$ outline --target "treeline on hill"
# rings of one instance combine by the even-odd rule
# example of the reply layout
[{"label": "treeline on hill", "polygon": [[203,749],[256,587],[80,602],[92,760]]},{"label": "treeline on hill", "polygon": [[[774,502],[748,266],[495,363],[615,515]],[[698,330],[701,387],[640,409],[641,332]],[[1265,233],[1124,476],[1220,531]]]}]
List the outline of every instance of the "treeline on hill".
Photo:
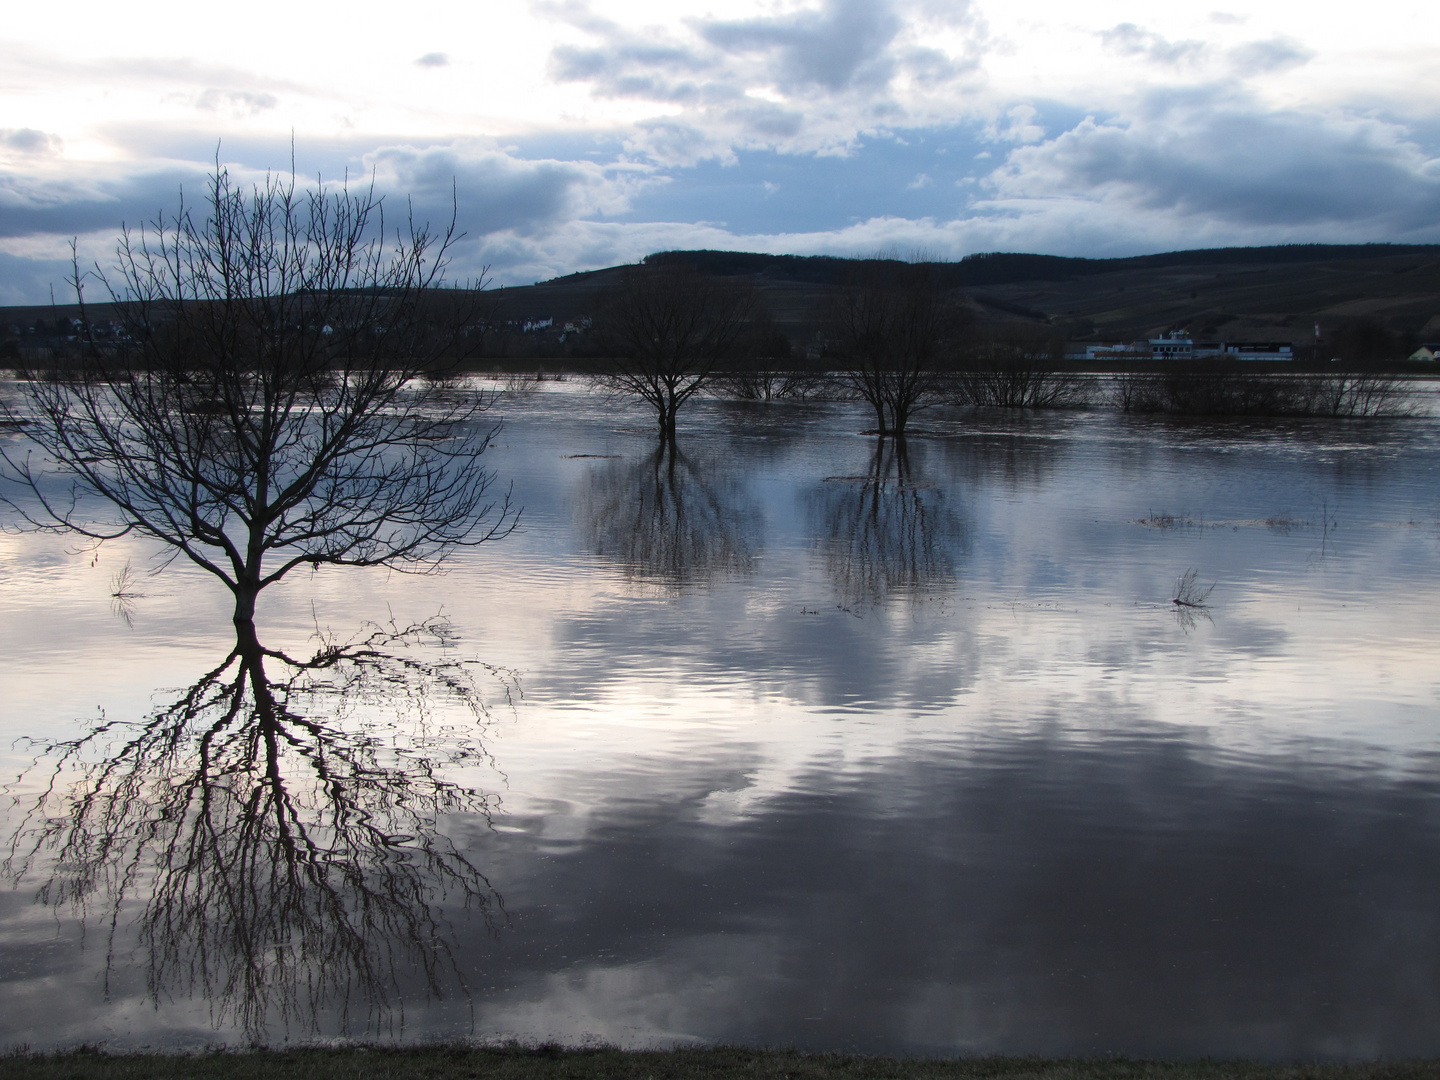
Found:
[{"label": "treeline on hill", "polygon": [[[1440,245],[1355,244],[1351,245],[1295,244],[1271,246],[1200,249],[1139,256],[1100,259],[1002,252],[972,254],[954,262],[934,262],[939,285],[946,288],[980,287],[1038,280],[1056,280],[1116,272],[1177,266],[1264,265],[1375,258],[1379,256],[1416,254],[1440,257]],[[646,257],[645,264],[684,265],[700,272],[720,276],[756,276],[777,280],[833,285],[857,271],[900,260],[883,258],[863,259],[696,250],[659,252]]]},{"label": "treeline on hill", "polygon": [[[1407,357],[1421,340],[1434,340],[1438,313],[1425,298],[1440,295],[1440,245],[1369,244],[1225,248],[1110,259],[1091,259],[995,252],[928,264],[937,289],[959,292],[988,333],[1044,335],[1056,340],[1127,341],[1180,329],[1199,339],[1282,339],[1293,343],[1297,360],[1370,363]],[[753,283],[795,350],[810,355],[826,346],[823,295],[854,277],[895,272],[909,263],[890,258],[853,259],[713,251],[666,251],[646,257],[643,266],[686,269],[702,275]],[[592,350],[584,331],[600,297],[625,269],[616,267],[574,274],[529,286],[500,290],[500,314],[485,354],[496,359],[582,358]],[[1318,353],[1311,326],[1317,322],[1324,330]]]}]

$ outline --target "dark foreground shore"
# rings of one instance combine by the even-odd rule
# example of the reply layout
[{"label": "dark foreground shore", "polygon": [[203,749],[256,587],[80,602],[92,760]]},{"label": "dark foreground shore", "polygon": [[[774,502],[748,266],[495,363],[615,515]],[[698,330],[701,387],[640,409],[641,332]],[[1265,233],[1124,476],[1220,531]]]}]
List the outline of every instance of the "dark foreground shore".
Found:
[{"label": "dark foreground shore", "polygon": [[355,1047],[190,1054],[117,1054],[88,1049],[50,1054],[13,1053],[0,1058],[0,1077],[17,1080],[263,1080],[601,1080],[957,1080],[1299,1080],[1408,1080],[1412,1078],[1440,1078],[1440,1059],[1359,1063],[1270,1063],[1208,1060],[1171,1062],[1118,1059],[1064,1059],[985,1057],[943,1060],[862,1056],[732,1048],[632,1051],[608,1049],[430,1047],[402,1048]]}]

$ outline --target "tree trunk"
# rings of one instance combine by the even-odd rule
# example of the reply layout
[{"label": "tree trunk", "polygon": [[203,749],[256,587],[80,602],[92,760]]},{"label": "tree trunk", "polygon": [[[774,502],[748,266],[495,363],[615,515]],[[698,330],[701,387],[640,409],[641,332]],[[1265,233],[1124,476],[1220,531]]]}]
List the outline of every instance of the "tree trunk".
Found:
[{"label": "tree trunk", "polygon": [[676,433],[678,406],[671,401],[667,401],[659,410],[659,428],[658,437],[663,443],[672,444],[676,441]]},{"label": "tree trunk", "polygon": [[233,620],[237,627],[243,630],[247,628],[249,633],[254,634],[254,612],[259,590],[259,586],[249,582],[243,581],[231,586],[235,599],[235,606]]},{"label": "tree trunk", "polygon": [[897,438],[903,438],[908,418],[908,410],[897,403],[892,403],[892,413],[891,434]]}]

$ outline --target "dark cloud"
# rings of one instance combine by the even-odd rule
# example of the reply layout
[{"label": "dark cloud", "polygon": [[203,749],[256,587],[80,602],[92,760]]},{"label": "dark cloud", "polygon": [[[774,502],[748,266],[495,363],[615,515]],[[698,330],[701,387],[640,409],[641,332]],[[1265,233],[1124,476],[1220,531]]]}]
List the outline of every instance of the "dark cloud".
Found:
[{"label": "dark cloud", "polygon": [[979,67],[979,57],[974,55],[962,60],[958,60],[939,50],[918,47],[905,50],[900,57],[901,64],[915,82],[923,87],[930,88],[973,72]]},{"label": "dark cloud", "polygon": [[431,52],[418,57],[414,62],[416,65],[424,67],[443,67],[448,66],[450,62],[448,54],[441,52]]},{"label": "dark cloud", "polygon": [[1230,50],[1228,55],[1232,65],[1240,74],[1275,72],[1301,66],[1313,59],[1315,53],[1293,38],[1277,37],[1268,40],[1249,43]]},{"label": "dark cloud", "polygon": [[778,83],[791,86],[809,84],[836,91],[856,86],[884,86],[894,73],[895,66],[887,51],[903,24],[889,4],[879,0],[827,0],[821,9],[771,18],[703,22],[697,25],[703,39],[729,53],[767,53],[777,65]]},{"label": "dark cloud", "polygon": [[[550,55],[550,75],[559,81],[589,82],[597,96],[693,103],[706,93],[696,80],[716,73],[713,59],[702,56],[698,50],[653,31],[631,31],[610,20],[595,15],[584,2],[571,1],[537,5],[537,10],[586,32],[599,40],[592,46],[557,46]],[[721,96],[737,96],[739,89],[720,90]]]},{"label": "dark cloud", "polygon": [[606,42],[603,46],[589,48],[559,47],[552,52],[551,67],[553,76],[563,81],[584,81],[596,83],[598,91],[609,96],[656,96],[667,98],[675,96],[668,79],[698,74],[709,66],[691,51],[681,46],[620,37]]},{"label": "dark cloud", "polygon": [[30,128],[0,129],[0,147],[13,154],[29,157],[51,156],[59,152],[63,147],[63,141],[57,136]]},{"label": "dark cloud", "polygon": [[784,140],[798,135],[803,127],[804,117],[801,112],[770,102],[747,99],[743,103],[724,111],[724,117],[747,130],[775,140]]},{"label": "dark cloud", "polygon": [[1106,46],[1122,55],[1141,57],[1155,63],[1171,65],[1197,58],[1205,49],[1205,44],[1197,40],[1170,41],[1160,35],[1143,29],[1132,23],[1122,23],[1108,30],[1101,31],[1099,35]]},{"label": "dark cloud", "polygon": [[447,147],[417,148],[385,147],[367,156],[385,190],[413,199],[418,217],[436,222],[448,219],[454,197],[460,227],[474,237],[505,230],[525,234],[558,224],[582,210],[576,203],[581,192],[599,179],[596,170],[581,163],[554,161],[523,161],[497,151],[470,153]]},{"label": "dark cloud", "polygon": [[[594,14],[583,0],[544,4],[537,9],[591,36],[590,43],[558,45],[550,54],[550,75],[559,81],[586,82],[597,97],[637,99],[682,107],[681,124],[704,131],[699,151],[682,157],[664,157],[657,142],[642,132],[628,141],[628,149],[669,163],[692,164],[707,157],[730,161],[740,147],[781,146],[791,150],[849,151],[854,144],[857,124],[866,129],[907,124],[907,112],[888,92],[899,75],[908,75],[910,85],[931,92],[978,69],[983,27],[974,21],[968,3],[916,0],[826,0],[809,9],[743,20],[691,19],[678,31],[624,26]],[[969,42],[958,57],[912,39],[916,15],[933,25],[965,27]],[[772,100],[777,90],[786,100]]]},{"label": "dark cloud", "polygon": [[136,225],[152,218],[163,209],[175,209],[182,187],[197,191],[203,182],[203,167],[198,165],[192,170],[171,168],[127,176],[108,175],[101,178],[65,177],[37,177],[15,172],[0,172],[0,236],[9,238],[48,234],[67,236],[110,229],[118,232],[122,224]]},{"label": "dark cloud", "polygon": [[991,179],[997,191],[1008,197],[1115,198],[1136,208],[1243,227],[1277,226],[1370,228],[1375,239],[1399,238],[1432,226],[1440,216],[1440,172],[1433,157],[1411,141],[1402,128],[1376,120],[1335,120],[1301,112],[1263,112],[1218,92],[1200,91],[1155,98],[1142,116],[1128,123],[1098,123],[1090,118],[1054,140],[1012,151],[1005,167]]},{"label": "dark cloud", "polygon": [[[412,211],[416,220],[444,226],[455,210],[458,229],[469,237],[455,268],[460,276],[477,273],[483,261],[478,242],[495,233],[531,238],[594,211],[593,191],[605,187],[602,169],[582,162],[525,161],[494,150],[393,147],[378,149],[365,159],[366,169],[375,168],[377,188],[385,197],[387,221]],[[111,237],[125,225],[135,227],[175,213],[184,191],[193,205],[198,202],[213,165],[198,160],[191,168],[178,167],[129,175],[110,169],[100,176],[48,176],[0,169],[0,240],[12,241],[12,252],[0,261],[0,302],[39,302],[48,296],[48,284],[63,282],[66,267],[56,258],[70,236],[90,237],[81,245],[103,264],[110,262]],[[263,165],[276,161],[286,148],[275,148],[259,161]],[[243,167],[234,169],[242,184],[255,174]],[[235,159],[228,146],[225,158]]]}]

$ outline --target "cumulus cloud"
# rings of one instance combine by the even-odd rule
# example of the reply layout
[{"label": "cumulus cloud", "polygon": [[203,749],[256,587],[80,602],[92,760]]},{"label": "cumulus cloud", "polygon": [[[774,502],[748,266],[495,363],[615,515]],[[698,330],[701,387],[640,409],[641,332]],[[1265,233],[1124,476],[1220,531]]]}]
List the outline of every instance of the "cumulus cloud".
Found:
[{"label": "cumulus cloud", "polygon": [[1100,122],[1090,117],[1055,139],[1016,149],[988,181],[997,199],[1008,201],[1069,199],[1123,206],[1131,210],[1234,227],[1240,236],[1246,228],[1334,229],[1386,238],[1434,233],[1440,220],[1440,163],[1411,140],[1403,127],[1371,118],[1339,119],[1292,111],[1267,111],[1197,93],[1177,98],[1158,98],[1145,113],[1127,122]]},{"label": "cumulus cloud", "polygon": [[[570,132],[513,130],[514,146],[502,146],[475,132],[409,145],[373,130],[326,140],[318,151],[327,176],[373,170],[392,218],[410,197],[417,219],[446,223],[453,205],[467,239],[455,265],[467,273],[487,262],[508,283],[635,259],[656,249],[693,246],[850,255],[886,248],[930,250],[949,257],[995,248],[1107,255],[1212,244],[1339,240],[1440,240],[1440,127],[1431,108],[1386,108],[1378,96],[1348,106],[1336,95],[1325,108],[1276,107],[1271,101],[1310,101],[1283,80],[1317,56],[1302,40],[1238,28],[1244,18],[1214,12],[1205,40],[1171,39],[1137,22],[1051,28],[1093,61],[1076,90],[1062,64],[1046,70],[1047,80],[1024,82],[1029,40],[995,8],[996,38],[964,0],[784,0],[746,16],[657,14],[663,25],[645,26],[599,14],[589,0],[540,0],[550,79],[588,88],[605,127],[579,109]],[[276,114],[319,109],[328,125],[342,99],[201,59],[161,64],[130,55],[72,60],[33,54],[16,69],[27,79],[47,63],[54,78],[152,96],[169,110],[165,123],[126,118],[57,135],[32,128],[0,129],[0,250],[17,281],[21,265],[47,266],[68,236],[108,236],[177,205],[178,190],[199,191],[220,132],[226,156],[260,168],[289,165],[288,123]],[[444,69],[448,54],[435,52],[400,60],[403,86],[426,86],[411,68]],[[99,138],[119,151],[87,164],[69,158]],[[377,91],[354,109],[363,127],[365,107],[401,108]],[[1244,89],[1251,76],[1266,79],[1264,99]]]},{"label": "cumulus cloud", "polygon": [[1292,37],[1276,37],[1267,40],[1248,43],[1229,50],[1228,57],[1234,70],[1239,74],[1268,73],[1291,69],[1308,63],[1317,54]]},{"label": "cumulus cloud", "polygon": [[1137,57],[1159,64],[1173,65],[1198,58],[1205,50],[1205,44],[1197,40],[1170,41],[1160,35],[1127,22],[1100,32],[1099,36],[1106,47],[1124,56]]},{"label": "cumulus cloud", "polygon": [[[911,218],[884,212],[861,213],[848,225],[804,231],[756,232],[735,220],[729,228],[712,223],[575,220],[562,229],[491,236],[487,256],[500,274],[530,281],[575,269],[631,261],[655,249],[695,247],[850,256],[883,249],[926,250],[951,259],[981,250],[1023,250],[1097,256],[1197,247],[1294,242],[1358,242],[1380,240],[1440,242],[1440,161],[1403,126],[1371,118],[1265,109],[1235,90],[1211,87],[1156,94],[1119,119],[1086,118],[1059,135],[1013,147],[981,182],[956,188],[952,214]],[[1007,129],[1034,135],[1036,114],[1028,105],[1007,112]],[[804,184],[804,160],[791,160],[792,182]],[[911,192],[929,188],[924,171],[906,186]]]},{"label": "cumulus cloud", "polygon": [[1033,105],[1017,105],[1007,110],[1003,117],[989,124],[986,129],[986,136],[994,142],[1033,143],[1042,140],[1046,133],[1044,127],[1037,123],[1038,112]]},{"label": "cumulus cloud", "polygon": [[276,107],[278,100],[275,95],[267,92],[259,92],[221,89],[212,87],[202,91],[195,100],[196,107],[205,111],[226,111],[237,117],[248,117]]},{"label": "cumulus cloud", "polygon": [[[938,4],[924,0],[866,0],[822,0],[819,6],[749,19],[696,18],[668,27],[630,27],[599,16],[582,0],[544,5],[540,10],[582,32],[589,40],[555,46],[550,55],[550,75],[558,81],[587,83],[595,97],[647,101],[680,109],[641,124],[629,148],[668,164],[694,163],[696,153],[728,160],[735,147],[776,147],[798,152],[837,152],[851,145],[861,131],[907,123],[911,115],[898,93],[939,95],[976,71],[979,29],[965,3]],[[974,31],[960,52],[944,52],[925,31],[925,21]],[[679,157],[664,155],[679,145]]]},{"label": "cumulus cloud", "polygon": [[[455,213],[457,229],[468,236],[457,253],[456,273],[473,277],[484,263],[494,261],[487,249],[493,244],[497,251],[575,250],[573,244],[555,240],[580,220],[622,212],[635,191],[657,181],[646,168],[549,159],[527,160],[492,146],[459,144],[442,146],[383,146],[362,157],[385,201],[387,221],[411,212],[417,221],[443,227]],[[8,258],[0,269],[15,279],[9,295],[27,292],[34,275],[57,267],[71,235],[82,237],[82,252],[107,264],[122,223],[134,227],[175,211],[182,191],[198,194],[212,165],[198,161],[191,165],[160,170],[76,169],[61,175],[0,169],[0,253]],[[261,175],[256,170],[236,165],[231,171],[243,184]],[[34,273],[19,273],[21,266],[34,267]],[[43,299],[45,291],[25,298]],[[551,259],[543,269],[560,265]]]},{"label": "cumulus cloud", "polygon": [[63,142],[58,136],[30,128],[0,129],[0,146],[6,156],[30,158],[49,157],[60,153],[63,148]]},{"label": "cumulus cloud", "polygon": [[827,0],[821,9],[753,20],[701,22],[697,25],[702,38],[728,53],[762,53],[776,66],[780,86],[811,84],[837,91],[855,86],[877,87],[886,85],[894,74],[895,64],[886,51],[901,29],[901,20],[886,0]]},{"label": "cumulus cloud", "polygon": [[594,15],[585,4],[573,2],[541,8],[557,19],[570,23],[598,40],[589,46],[560,45],[552,50],[550,61],[551,76],[561,82],[587,82],[598,97],[635,98],[660,102],[692,102],[707,96],[735,97],[740,92],[733,87],[705,86],[705,78],[716,71],[716,65],[692,44],[676,39],[672,34],[655,29],[633,30]]},{"label": "cumulus cloud", "polygon": [[70,169],[64,175],[0,170],[0,239],[44,235],[73,235],[108,230],[114,235],[125,222],[134,225],[153,218],[162,207],[175,207],[181,187],[194,188],[202,182],[203,170],[197,165],[193,171],[172,167],[155,170],[144,169],[128,175],[113,169]]},{"label": "cumulus cloud", "polygon": [[545,231],[579,216],[624,207],[624,176],[617,176],[592,163],[550,160],[526,161],[494,149],[391,146],[378,149],[365,157],[382,189],[412,200],[419,218],[434,221],[447,220],[453,203],[460,227],[475,236],[507,230],[521,236]]}]

